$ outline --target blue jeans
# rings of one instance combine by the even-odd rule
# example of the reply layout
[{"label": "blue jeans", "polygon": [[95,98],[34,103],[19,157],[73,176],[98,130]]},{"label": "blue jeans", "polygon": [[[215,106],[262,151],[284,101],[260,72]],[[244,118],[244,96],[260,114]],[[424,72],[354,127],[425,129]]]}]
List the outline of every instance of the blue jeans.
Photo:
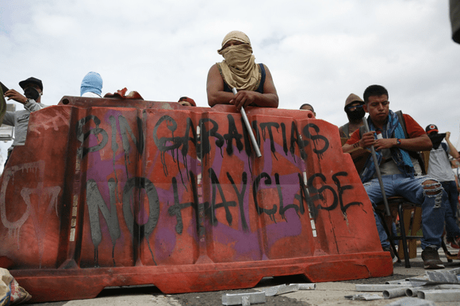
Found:
[{"label": "blue jeans", "polygon": [[448,198],[446,207],[445,219],[446,227],[446,237],[453,238],[460,235],[460,230],[456,222],[456,217],[458,198],[458,192],[457,187],[455,181],[446,181],[441,183],[447,194]]},{"label": "blue jeans", "polygon": [[[423,237],[421,240],[422,249],[430,245],[441,246],[441,241],[444,228],[445,210],[445,200],[447,197],[445,191],[441,189],[442,193],[430,195],[425,195],[424,189],[422,183],[430,178],[426,176],[416,177],[414,179],[406,177],[400,173],[396,175],[386,175],[382,177],[385,193],[387,197],[398,196],[402,196],[410,202],[422,207],[422,223]],[[365,189],[374,207],[383,200],[379,182],[376,178],[364,184]],[[388,237],[386,233],[379,217],[374,211],[376,223],[382,247],[389,247]]]}]

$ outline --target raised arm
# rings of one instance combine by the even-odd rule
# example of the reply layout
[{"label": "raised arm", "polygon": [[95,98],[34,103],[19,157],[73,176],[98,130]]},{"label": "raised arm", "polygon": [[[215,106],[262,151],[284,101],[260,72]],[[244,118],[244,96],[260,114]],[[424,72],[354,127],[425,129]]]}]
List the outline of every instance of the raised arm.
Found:
[{"label": "raised arm", "polygon": [[25,105],[28,101],[28,100],[25,96],[14,89],[11,89],[7,91],[3,94],[9,99],[7,100],[15,100],[15,101]]},{"label": "raised arm", "polygon": [[449,148],[449,154],[456,159],[459,158],[459,155],[457,150],[453,144],[451,143],[450,138],[450,132],[446,132],[446,136],[445,138]]}]

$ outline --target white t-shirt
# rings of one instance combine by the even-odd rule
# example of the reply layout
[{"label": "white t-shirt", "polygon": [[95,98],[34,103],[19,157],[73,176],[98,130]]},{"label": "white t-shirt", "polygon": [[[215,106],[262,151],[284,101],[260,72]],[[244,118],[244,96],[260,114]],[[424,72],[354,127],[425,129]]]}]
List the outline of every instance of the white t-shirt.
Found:
[{"label": "white t-shirt", "polygon": [[[430,151],[430,155],[428,169],[428,175],[433,178],[441,182],[451,181],[455,181],[455,177],[447,154],[443,147],[444,143],[441,143],[437,149],[433,149]],[[446,150],[449,150],[448,146]]]},{"label": "white t-shirt", "polygon": [[91,92],[86,92],[81,96],[84,97],[92,97],[101,98],[101,96],[95,93]]}]

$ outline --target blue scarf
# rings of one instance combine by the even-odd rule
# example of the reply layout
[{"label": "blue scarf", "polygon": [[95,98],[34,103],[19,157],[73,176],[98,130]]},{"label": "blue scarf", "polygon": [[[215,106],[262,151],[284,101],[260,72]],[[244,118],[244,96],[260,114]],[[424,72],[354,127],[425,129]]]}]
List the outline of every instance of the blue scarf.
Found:
[{"label": "blue scarf", "polygon": [[[391,148],[390,150],[392,158],[396,164],[399,170],[407,177],[413,178],[415,173],[413,165],[409,155],[407,151],[399,148]],[[387,123],[383,127],[382,134],[383,138],[393,138],[405,139],[405,134],[401,125],[397,114],[390,110],[389,113]],[[363,183],[368,181],[372,179],[376,171],[374,161],[371,154],[365,163],[363,172],[361,174],[361,179]],[[369,116],[367,119],[368,121],[370,131],[374,131],[377,130]],[[381,164],[382,159],[382,155],[381,151],[375,151],[379,165]],[[377,139],[377,134],[375,133],[374,137]]]}]

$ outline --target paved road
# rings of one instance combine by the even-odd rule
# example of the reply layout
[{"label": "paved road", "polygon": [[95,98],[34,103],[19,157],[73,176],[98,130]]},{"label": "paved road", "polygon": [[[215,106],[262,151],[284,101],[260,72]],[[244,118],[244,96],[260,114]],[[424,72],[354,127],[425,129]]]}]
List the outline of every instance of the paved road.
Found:
[{"label": "paved road", "polygon": [[[62,302],[30,304],[40,306],[89,306],[96,305],[100,306],[107,305],[139,305],[168,306],[213,306],[222,305],[222,295],[229,293],[256,292],[268,287],[283,284],[306,282],[303,278],[294,276],[292,277],[264,278],[255,288],[244,290],[239,290],[195,293],[168,295],[162,294],[159,290],[152,286],[133,288],[117,288],[104,290],[97,298],[91,299]],[[303,290],[268,298],[265,304],[253,304],[254,305],[274,306],[297,305],[319,305],[323,306],[336,305],[348,305],[383,306],[401,299],[366,301],[351,301],[344,297],[361,293],[355,291],[356,284],[384,284],[386,281],[426,275],[419,253],[417,258],[411,260],[412,267],[408,269],[404,268],[404,263],[396,263],[394,267],[394,274],[389,277],[337,282],[317,283],[315,290]],[[460,260],[445,264],[447,269],[460,268]],[[460,305],[460,301],[455,302],[436,302],[436,306],[447,306]]]}]

